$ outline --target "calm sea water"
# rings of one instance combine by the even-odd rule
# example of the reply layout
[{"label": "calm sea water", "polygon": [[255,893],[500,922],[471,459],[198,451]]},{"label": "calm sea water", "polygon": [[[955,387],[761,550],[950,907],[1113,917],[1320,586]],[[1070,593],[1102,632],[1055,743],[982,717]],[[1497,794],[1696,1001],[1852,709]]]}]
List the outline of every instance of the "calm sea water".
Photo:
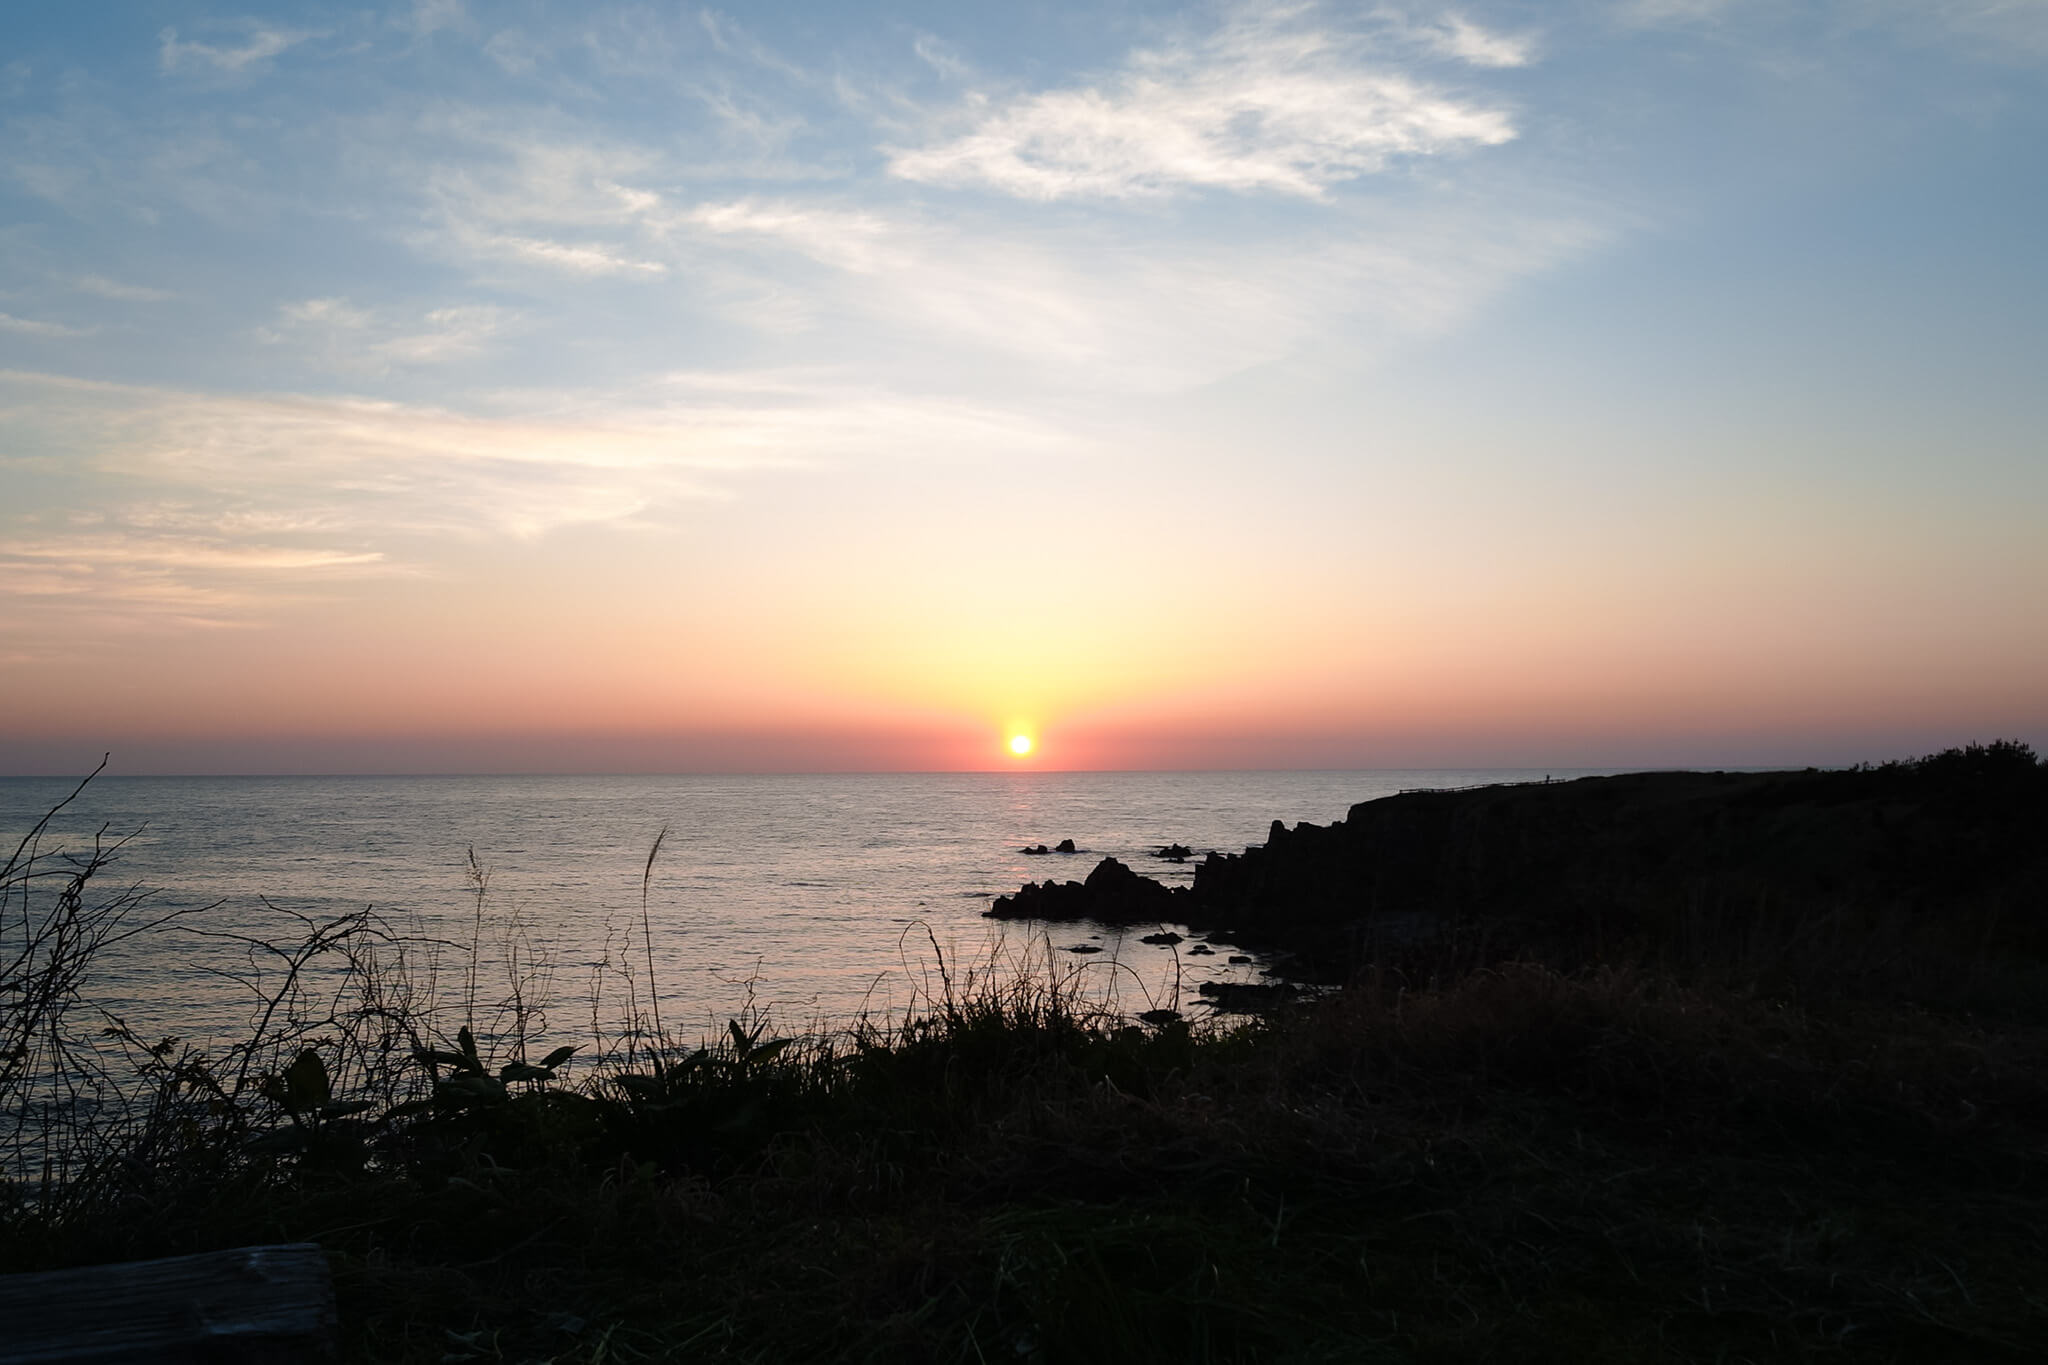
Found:
[{"label": "calm sea water", "polygon": [[[1081,878],[1106,854],[1169,882],[1191,880],[1192,871],[1147,857],[1161,843],[1231,851],[1262,841],[1272,820],[1331,822],[1355,802],[1410,788],[1531,779],[1542,772],[1498,771],[597,777],[97,778],[54,825],[44,848],[83,848],[99,828],[131,837],[104,882],[150,887],[158,909],[208,906],[179,932],[152,936],[108,957],[89,987],[92,1001],[149,1030],[228,1038],[246,1028],[254,995],[235,981],[247,951],[222,933],[286,942],[302,925],[373,905],[413,932],[461,945],[444,956],[444,985],[467,959],[476,908],[469,854],[489,873],[483,908],[484,995],[506,983],[514,949],[561,1025],[591,1016],[590,994],[606,962],[644,967],[640,934],[643,868],[659,831],[669,829],[647,886],[656,978],[666,1019],[687,1029],[715,1026],[750,998],[784,1027],[842,1023],[863,1010],[900,1010],[930,978],[934,940],[956,965],[1036,945],[1114,989],[1132,1010],[1172,1002],[1177,968],[1183,1004],[1203,979],[1248,979],[1260,966],[1161,950],[1102,926],[997,924],[982,917],[992,898],[1029,880]],[[7,847],[73,784],[52,779],[0,779],[0,829]],[[1070,838],[1081,854],[1024,857],[1020,847]],[[1093,944],[1101,954],[1064,955],[1065,948]]]}]

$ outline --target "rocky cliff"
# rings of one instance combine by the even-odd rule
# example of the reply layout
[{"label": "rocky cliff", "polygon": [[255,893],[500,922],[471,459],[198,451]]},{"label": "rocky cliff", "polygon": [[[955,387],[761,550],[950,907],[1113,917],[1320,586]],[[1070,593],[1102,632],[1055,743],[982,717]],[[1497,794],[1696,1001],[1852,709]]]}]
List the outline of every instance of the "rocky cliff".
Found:
[{"label": "rocky cliff", "polygon": [[996,900],[994,917],[1185,923],[1243,944],[1294,950],[1328,973],[1346,967],[1364,940],[1410,940],[1483,926],[1505,953],[1641,943],[1684,930],[1687,918],[1711,917],[1715,934],[1734,933],[1762,916],[1782,932],[1790,922],[1826,914],[1979,922],[2010,950],[2040,954],[2048,921],[2048,771],[2024,746],[2001,743],[1869,769],[1769,773],[1667,772],[1400,795],[1362,803],[1328,826],[1274,824],[1265,845],[1203,860],[1191,889],[1170,889],[1107,859],[1083,882],[1043,883]]}]

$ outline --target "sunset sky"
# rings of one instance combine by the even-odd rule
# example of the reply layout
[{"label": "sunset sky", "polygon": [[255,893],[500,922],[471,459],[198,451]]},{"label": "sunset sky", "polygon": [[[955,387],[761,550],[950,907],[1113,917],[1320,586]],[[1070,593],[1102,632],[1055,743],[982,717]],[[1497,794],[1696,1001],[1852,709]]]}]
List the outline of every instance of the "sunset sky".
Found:
[{"label": "sunset sky", "polygon": [[2048,0],[1602,0],[1535,4],[582,4],[427,0],[399,6],[11,5],[0,19],[0,773],[131,772],[459,772],[1832,763],[2014,736],[2048,748]]}]

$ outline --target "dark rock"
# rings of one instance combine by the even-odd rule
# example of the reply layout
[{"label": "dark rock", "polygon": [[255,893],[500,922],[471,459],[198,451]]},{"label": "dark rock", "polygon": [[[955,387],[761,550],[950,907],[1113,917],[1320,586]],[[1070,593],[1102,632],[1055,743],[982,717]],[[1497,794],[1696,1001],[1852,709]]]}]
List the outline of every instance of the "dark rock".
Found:
[{"label": "dark rock", "polygon": [[1272,1008],[1296,998],[1300,993],[1297,987],[1287,983],[1231,983],[1205,982],[1198,988],[1203,1001],[1219,1012],[1255,1012]]},{"label": "dark rock", "polygon": [[1171,888],[1138,874],[1113,858],[1104,858],[1083,882],[1027,883],[1011,896],[998,896],[986,916],[1000,919],[1089,920],[1113,924],[1174,922],[1182,919],[1177,908],[1187,895],[1186,888]]},{"label": "dark rock", "polygon": [[1069,947],[1065,950],[1073,954],[1090,954],[1099,953],[1103,951],[1102,945],[1092,943],[1081,943]]},{"label": "dark rock", "polygon": [[1252,963],[1254,959],[1250,956],[1241,954],[1233,954],[1228,957],[1227,961],[1229,965],[1248,965]]},{"label": "dark rock", "polygon": [[1171,1009],[1159,1008],[1144,1011],[1136,1016],[1140,1021],[1155,1027],[1163,1027],[1178,1022],[1182,1017],[1181,1012]]},{"label": "dark rock", "polygon": [[1019,851],[1025,855],[1048,855],[1051,851],[1044,843],[1033,846],[1026,846]]},{"label": "dark rock", "polygon": [[[1328,826],[1275,824],[1264,847],[1202,861],[1182,920],[1246,946],[1294,950],[1298,967],[1338,980],[1358,964],[1434,943],[1452,931],[1483,932],[1490,954],[1575,964],[1605,944],[1696,934],[1702,906],[1734,943],[1766,913],[1780,934],[1852,907],[1873,923],[1889,915],[1931,924],[1987,904],[2042,904],[2048,885],[2048,770],[2017,745],[1861,770],[1759,773],[1665,772],[1407,793],[1359,804]],[[2039,953],[2048,947],[2042,919],[2006,917],[1992,931],[2009,951]]]},{"label": "dark rock", "polygon": [[1160,859],[1179,863],[1183,863],[1193,856],[1193,850],[1185,845],[1174,843],[1159,848],[1151,856]]},{"label": "dark rock", "polygon": [[1176,945],[1184,941],[1183,936],[1171,931],[1163,931],[1143,936],[1140,940],[1142,944],[1168,946]]},{"label": "dark rock", "polygon": [[1944,924],[1984,951],[2048,958],[2048,915],[1986,915],[1984,907],[2048,905],[2048,772],[2023,745],[2008,743],[1860,770],[1757,773],[1666,772],[1404,793],[1354,805],[1343,819],[1326,825],[1273,823],[1264,845],[1200,858],[1191,887],[1169,888],[1106,858],[1085,883],[1047,883],[996,900],[991,917],[1187,925],[1238,949],[1286,957],[1286,974],[1300,980],[1341,981],[1365,963],[1420,962],[1452,942],[1473,944],[1491,960],[1529,960],[1575,966],[1617,949],[1637,951],[1705,933],[1739,945],[1764,928],[1787,939],[1852,907],[1859,923],[1903,923],[1935,943]]},{"label": "dark rock", "polygon": [[1197,943],[1188,950],[1190,955],[1198,956],[1207,955],[1214,955],[1214,949],[1205,943]]},{"label": "dark rock", "polygon": [[1077,852],[1075,844],[1071,837],[1062,840],[1054,846],[1053,853],[1072,854]]}]

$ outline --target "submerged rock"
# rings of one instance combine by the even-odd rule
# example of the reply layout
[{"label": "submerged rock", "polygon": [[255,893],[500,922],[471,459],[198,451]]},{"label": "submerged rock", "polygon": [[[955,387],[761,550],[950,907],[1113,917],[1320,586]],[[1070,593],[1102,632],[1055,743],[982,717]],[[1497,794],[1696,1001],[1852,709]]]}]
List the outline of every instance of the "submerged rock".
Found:
[{"label": "submerged rock", "polygon": [[1183,936],[1171,931],[1164,931],[1146,935],[1139,940],[1143,944],[1163,946],[1171,946],[1176,945],[1184,941]]},{"label": "submerged rock", "polygon": [[1253,1012],[1270,1008],[1296,998],[1301,992],[1289,983],[1250,983],[1203,982],[1198,989],[1203,1001],[1219,1012]]}]

